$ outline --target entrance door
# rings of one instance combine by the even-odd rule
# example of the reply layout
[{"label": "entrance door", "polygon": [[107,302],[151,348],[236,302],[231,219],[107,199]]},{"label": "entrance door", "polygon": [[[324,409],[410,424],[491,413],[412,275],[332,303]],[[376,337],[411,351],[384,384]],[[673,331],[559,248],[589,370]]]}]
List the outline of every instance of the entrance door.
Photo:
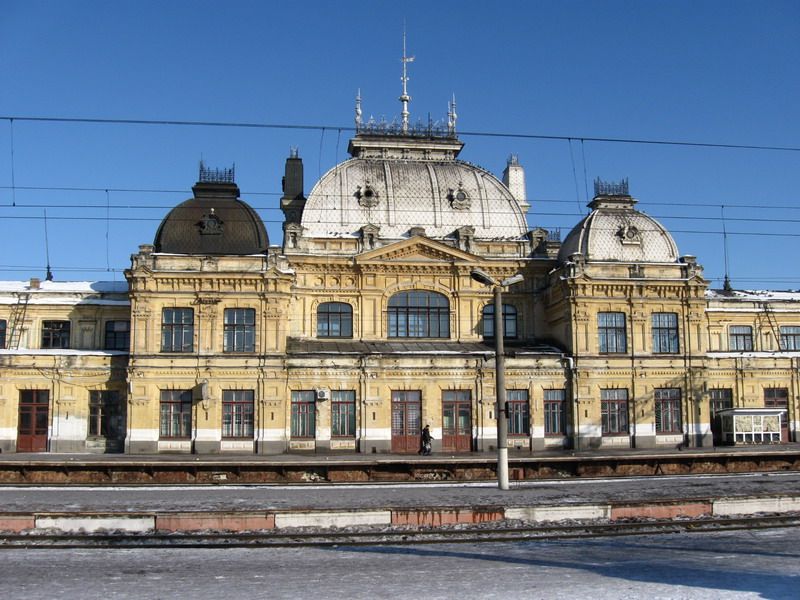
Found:
[{"label": "entrance door", "polygon": [[392,391],[392,452],[399,453],[417,453],[420,448],[421,424],[421,391]]},{"label": "entrance door", "polygon": [[443,425],[442,442],[442,450],[452,452],[470,452],[472,448],[471,417],[471,392],[466,390],[443,391],[442,406],[442,421]]},{"label": "entrance door", "polygon": [[764,391],[764,406],[767,408],[780,408],[785,410],[781,416],[781,442],[784,443],[788,442],[788,388],[766,388]]},{"label": "entrance door", "polygon": [[727,388],[721,389],[713,389],[709,390],[710,403],[709,407],[713,444],[716,446],[723,443],[723,439],[721,422],[721,418],[718,413],[721,410],[733,408],[733,400],[732,389]]},{"label": "entrance door", "polygon": [[17,452],[41,452],[46,451],[49,419],[49,390],[20,390]]}]

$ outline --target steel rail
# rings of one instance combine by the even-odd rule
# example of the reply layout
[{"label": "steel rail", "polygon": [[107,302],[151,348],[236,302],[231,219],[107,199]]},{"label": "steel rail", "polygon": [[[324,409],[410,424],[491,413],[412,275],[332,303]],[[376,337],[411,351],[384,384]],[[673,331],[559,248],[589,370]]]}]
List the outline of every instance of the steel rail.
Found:
[{"label": "steel rail", "polygon": [[435,528],[418,530],[400,529],[361,531],[288,532],[212,533],[157,533],[135,534],[126,533],[0,534],[0,550],[18,548],[76,549],[103,548],[241,548],[366,546],[457,543],[515,542],[591,538],[689,532],[712,532],[792,527],[800,527],[800,514],[789,515],[673,520],[633,521],[629,522],[510,527]]}]

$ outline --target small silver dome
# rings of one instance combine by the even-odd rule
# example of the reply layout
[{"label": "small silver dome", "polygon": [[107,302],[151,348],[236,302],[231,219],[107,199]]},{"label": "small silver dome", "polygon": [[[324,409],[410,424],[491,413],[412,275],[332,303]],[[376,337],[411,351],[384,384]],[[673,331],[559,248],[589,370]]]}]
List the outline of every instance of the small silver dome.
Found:
[{"label": "small silver dome", "polygon": [[610,261],[640,263],[675,263],[679,257],[677,245],[668,231],[657,220],[633,208],[636,200],[629,196],[610,196],[596,196],[589,205],[593,211],[575,226],[565,239],[559,252],[558,259],[560,263],[567,262],[572,254],[581,253],[587,261]]}]

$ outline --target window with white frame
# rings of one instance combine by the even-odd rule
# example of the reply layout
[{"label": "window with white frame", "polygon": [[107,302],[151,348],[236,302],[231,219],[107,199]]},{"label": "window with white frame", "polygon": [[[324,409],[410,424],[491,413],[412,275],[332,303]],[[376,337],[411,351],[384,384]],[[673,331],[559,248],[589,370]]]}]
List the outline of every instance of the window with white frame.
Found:
[{"label": "window with white frame", "polygon": [[191,422],[192,394],[191,390],[161,390],[160,395],[160,437],[170,439],[189,439],[191,432]]},{"label": "window with white frame", "polygon": [[549,390],[544,390],[544,397],[543,402],[545,425],[545,436],[563,436],[566,432],[566,391],[563,389],[551,389]]},{"label": "window with white frame", "polygon": [[222,438],[243,438],[252,439],[254,435],[254,390],[223,390],[223,413]]},{"label": "window with white frame", "polygon": [[780,338],[781,350],[788,351],[795,351],[800,350],[800,326],[780,326]]},{"label": "window with white frame", "polygon": [[508,412],[508,435],[513,436],[525,436],[530,435],[530,422],[529,397],[528,390],[514,389],[506,391],[506,400]]},{"label": "window with white frame", "polygon": [[223,326],[224,330],[223,351],[230,353],[246,353],[255,351],[255,310],[251,308],[229,308],[224,310],[224,322]]},{"label": "window with white frame", "polygon": [[601,410],[602,434],[607,436],[624,435],[628,435],[628,389],[601,389]]},{"label": "window with white frame", "polygon": [[298,439],[309,438],[313,439],[315,436],[315,426],[316,392],[313,390],[295,390],[291,392],[291,437]]},{"label": "window with white frame", "polygon": [[331,392],[331,433],[332,437],[342,438],[343,437],[350,438],[355,437],[356,430],[355,399],[355,390],[335,390]]},{"label": "window with white frame", "polygon": [[679,353],[679,340],[678,317],[677,313],[666,312],[652,313],[652,329],[653,353]]},{"label": "window with white frame", "polygon": [[192,308],[164,308],[162,312],[162,335],[161,352],[173,352],[180,353],[193,351],[194,317],[194,312]]},{"label": "window with white frame", "polygon": [[747,325],[743,326],[732,326],[729,327],[729,349],[732,351],[753,351],[753,342],[752,327]]},{"label": "window with white frame", "polygon": [[625,313],[619,312],[600,312],[598,315],[598,331],[599,351],[602,353],[623,353],[627,351],[626,323],[626,317]]}]

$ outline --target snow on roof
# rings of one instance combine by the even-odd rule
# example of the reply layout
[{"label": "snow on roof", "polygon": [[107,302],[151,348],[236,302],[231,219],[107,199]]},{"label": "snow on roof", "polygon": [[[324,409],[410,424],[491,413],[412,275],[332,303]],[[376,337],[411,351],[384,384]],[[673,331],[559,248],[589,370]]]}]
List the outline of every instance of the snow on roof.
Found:
[{"label": "snow on roof", "polygon": [[88,304],[122,306],[129,305],[128,292],[128,284],[124,281],[41,281],[38,288],[32,288],[29,281],[0,281],[0,304],[16,304],[19,300],[19,294],[28,294],[28,304],[47,305],[61,305]]},{"label": "snow on roof", "polygon": [[0,356],[5,355],[43,356],[122,356],[130,354],[126,351],[118,350],[91,350],[69,349],[35,349],[22,348],[18,349],[0,349]]},{"label": "snow on roof", "polygon": [[708,351],[705,357],[712,358],[800,358],[800,352],[796,351],[712,351]]},{"label": "snow on roof", "polygon": [[800,302],[800,291],[789,290],[785,291],[763,290],[735,290],[731,291],[715,290],[707,290],[705,295],[707,299],[712,300],[752,301],[761,302],[770,300],[775,301]]},{"label": "snow on roof", "polygon": [[5,292],[28,292],[37,293],[41,292],[64,293],[80,293],[95,294],[99,293],[122,294],[128,292],[128,285],[126,281],[45,281],[40,282],[38,289],[31,289],[29,281],[0,281],[0,293]]}]

